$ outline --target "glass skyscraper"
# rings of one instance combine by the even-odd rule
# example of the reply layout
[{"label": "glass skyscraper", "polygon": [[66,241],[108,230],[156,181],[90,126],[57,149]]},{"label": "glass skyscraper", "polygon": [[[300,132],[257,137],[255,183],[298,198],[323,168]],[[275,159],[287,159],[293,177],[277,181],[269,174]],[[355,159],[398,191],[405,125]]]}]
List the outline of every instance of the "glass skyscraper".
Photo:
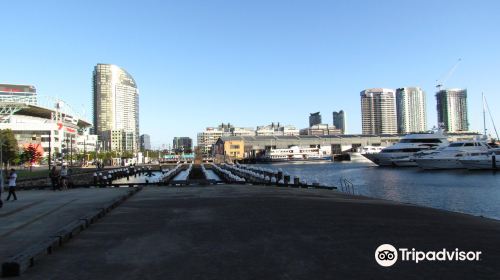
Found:
[{"label": "glass skyscraper", "polygon": [[115,65],[109,64],[97,64],[94,69],[93,74],[93,100],[94,132],[101,138],[102,144],[104,149],[119,151],[138,151],[139,143],[139,94],[136,83],[132,76],[125,70]]},{"label": "glass skyscraper", "polygon": [[397,134],[396,99],[394,90],[382,88],[373,88],[365,90],[360,93],[361,99],[362,127],[362,133],[366,135]]},{"label": "glass skyscraper", "polygon": [[405,87],[403,88],[398,88],[396,92],[397,120],[398,124],[398,133],[404,134],[408,133],[425,132],[427,129],[426,110],[425,93],[420,87]]},{"label": "glass skyscraper", "polygon": [[468,131],[467,97],[467,89],[447,89],[445,90],[441,90],[436,93],[438,119],[438,123],[444,127],[445,131],[451,132]]}]

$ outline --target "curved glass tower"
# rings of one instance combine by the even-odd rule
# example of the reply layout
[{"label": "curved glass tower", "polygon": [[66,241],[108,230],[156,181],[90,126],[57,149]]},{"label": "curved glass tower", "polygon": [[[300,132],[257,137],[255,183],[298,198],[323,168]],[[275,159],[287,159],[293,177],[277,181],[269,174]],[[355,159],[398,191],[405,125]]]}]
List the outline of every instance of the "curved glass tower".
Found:
[{"label": "curved glass tower", "polygon": [[93,102],[94,130],[102,142],[102,148],[115,151],[131,151],[135,152],[138,150],[139,136],[139,94],[136,83],[132,76],[125,70],[115,65],[109,64],[97,64],[94,69],[93,74]]}]

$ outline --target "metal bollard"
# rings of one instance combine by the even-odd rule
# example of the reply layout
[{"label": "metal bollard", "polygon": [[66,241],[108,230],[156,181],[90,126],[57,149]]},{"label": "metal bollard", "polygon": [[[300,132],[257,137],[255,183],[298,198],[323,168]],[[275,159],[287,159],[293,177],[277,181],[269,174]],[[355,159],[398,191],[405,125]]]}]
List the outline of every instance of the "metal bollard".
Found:
[{"label": "metal bollard", "polygon": [[298,187],[300,184],[300,178],[298,177],[294,177],[294,185]]},{"label": "metal bollard", "polygon": [[277,181],[280,181],[283,177],[283,172],[282,171],[278,171],[278,174],[277,172],[276,177]]},{"label": "metal bollard", "polygon": [[290,183],[290,175],[285,175],[284,178],[284,184],[287,185]]}]

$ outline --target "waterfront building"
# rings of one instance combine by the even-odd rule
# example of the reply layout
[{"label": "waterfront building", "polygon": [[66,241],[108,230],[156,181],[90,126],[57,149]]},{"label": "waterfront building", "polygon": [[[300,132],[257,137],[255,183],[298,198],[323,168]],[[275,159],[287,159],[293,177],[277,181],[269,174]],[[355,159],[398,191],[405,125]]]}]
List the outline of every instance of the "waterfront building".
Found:
[{"label": "waterfront building", "polygon": [[0,102],[5,103],[22,103],[32,105],[37,105],[37,97],[36,88],[31,85],[24,85],[4,84],[0,84]]},{"label": "waterfront building", "polygon": [[94,128],[95,134],[99,135],[104,144],[114,151],[129,151],[136,152],[139,147],[139,93],[136,82],[128,72],[118,66],[110,64],[97,64],[94,69],[93,74],[93,96]]},{"label": "waterfront building", "polygon": [[200,148],[202,153],[206,156],[211,155],[213,150],[213,146],[221,136],[255,136],[255,131],[253,128],[235,127],[229,123],[227,124],[223,123],[217,127],[207,127],[204,131],[197,134],[197,144]]},{"label": "waterfront building", "polygon": [[342,110],[338,111],[335,111],[332,113],[333,117],[333,124],[335,127],[341,131],[341,134],[345,134],[347,133],[346,120],[346,115],[344,111]]},{"label": "waterfront building", "polygon": [[[219,138],[213,147],[214,149],[214,155],[216,155],[217,159],[221,161],[232,160],[239,160],[243,159],[247,156],[244,149],[244,141],[240,139],[222,140],[224,138]],[[232,136],[235,138],[237,136]]]},{"label": "waterfront building", "polygon": [[[339,154],[349,152],[360,147],[371,146],[376,146],[387,147],[399,142],[404,135],[394,134],[378,135],[348,134],[340,135],[303,135],[291,137],[287,136],[224,136],[219,139],[213,147],[214,155],[218,160],[230,159],[249,160],[257,159],[265,154],[265,152],[271,149],[286,149],[293,146],[322,148],[326,149],[330,148],[332,154]],[[478,133],[462,132],[458,133],[448,133],[447,137],[450,142],[458,141],[471,140],[478,136]]]},{"label": "waterfront building", "polygon": [[178,154],[181,153],[191,153],[193,149],[192,139],[189,137],[174,137],[173,142],[173,148],[174,152]]},{"label": "waterfront building", "polygon": [[327,124],[318,124],[312,126],[308,128],[301,129],[299,133],[301,135],[315,135],[319,136],[326,135],[337,135],[342,134],[341,130],[336,128],[335,126],[331,126]]},{"label": "waterfront building", "polygon": [[140,134],[140,147],[141,151],[147,150],[151,150],[151,146],[150,135],[146,134],[142,134],[141,136]]},{"label": "waterfront building", "polygon": [[467,95],[467,89],[446,89],[440,91],[436,93],[437,104],[438,122],[442,127],[443,125],[445,131],[449,132],[453,132],[468,131]]},{"label": "waterfront building", "polygon": [[373,88],[364,90],[360,93],[361,99],[362,127],[362,133],[369,135],[394,134],[397,133],[396,100],[394,90],[383,88]]},{"label": "waterfront building", "polygon": [[278,122],[279,123],[271,123],[270,125],[262,126],[257,126],[255,133],[256,136],[274,136],[272,135],[281,136],[292,136],[299,135],[299,131],[296,127],[291,125],[287,125],[283,126]]},{"label": "waterfront building", "polygon": [[314,113],[310,113],[309,120],[309,127],[311,127],[315,125],[318,125],[322,123],[322,118],[320,112],[316,112]]},{"label": "waterfront building", "polygon": [[405,87],[396,89],[396,105],[397,113],[398,133],[403,134],[422,132],[427,131],[426,106],[425,92],[420,87]]}]

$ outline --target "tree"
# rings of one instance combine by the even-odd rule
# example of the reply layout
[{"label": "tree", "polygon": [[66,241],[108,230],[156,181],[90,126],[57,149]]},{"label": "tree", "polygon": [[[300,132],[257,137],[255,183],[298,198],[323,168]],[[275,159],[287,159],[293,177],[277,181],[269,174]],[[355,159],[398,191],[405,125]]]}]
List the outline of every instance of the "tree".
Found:
[{"label": "tree", "polygon": [[4,130],[0,130],[0,146],[3,142],[2,152],[2,156],[3,164],[8,164],[8,163],[12,164],[18,162],[19,160],[19,150],[18,143],[11,129],[4,129]]},{"label": "tree", "polygon": [[30,143],[27,147],[24,148],[23,154],[23,158],[30,163],[30,171],[32,171],[32,165],[40,161],[42,157],[42,153],[39,150],[39,144],[35,145],[34,145]]}]

